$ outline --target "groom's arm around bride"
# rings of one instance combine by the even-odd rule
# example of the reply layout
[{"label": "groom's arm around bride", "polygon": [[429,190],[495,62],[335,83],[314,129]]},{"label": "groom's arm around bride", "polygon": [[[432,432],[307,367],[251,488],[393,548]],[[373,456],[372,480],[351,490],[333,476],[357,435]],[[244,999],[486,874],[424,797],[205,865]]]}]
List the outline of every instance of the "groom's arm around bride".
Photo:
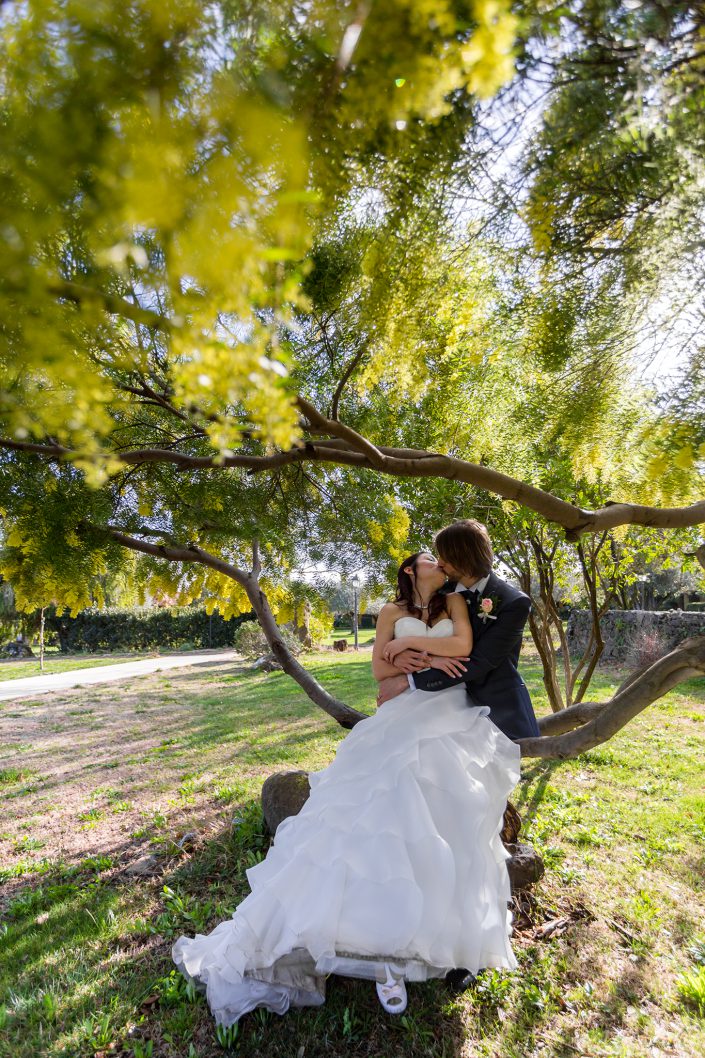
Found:
[{"label": "groom's arm around bride", "polygon": [[485,705],[490,708],[490,718],[509,738],[516,739],[540,735],[528,691],[517,667],[524,629],[530,610],[530,601],[527,596],[519,592],[492,574],[488,586],[493,588],[492,594],[498,601],[495,620],[491,622],[488,615],[484,621],[480,613],[472,614],[473,606],[479,611],[479,601],[471,598],[469,604],[474,627],[483,626],[476,631],[473,649],[468,660],[460,663],[464,669],[462,675],[454,677],[441,670],[446,659],[431,658],[429,668],[413,674],[413,682],[418,689],[436,692],[464,682],[470,699],[469,704]]},{"label": "groom's arm around bride", "polygon": [[[527,596],[517,592],[516,598],[504,600],[492,624],[475,639],[475,645],[468,660],[459,659],[457,663],[463,670],[463,674],[455,677],[446,674],[442,664],[445,659],[432,657],[429,663],[431,667],[413,674],[416,688],[434,691],[464,683],[470,688],[473,684],[481,685],[494,670],[520,650],[524,628],[530,612],[530,601]],[[468,606],[478,605],[473,599]],[[485,620],[491,620],[489,614]]]}]

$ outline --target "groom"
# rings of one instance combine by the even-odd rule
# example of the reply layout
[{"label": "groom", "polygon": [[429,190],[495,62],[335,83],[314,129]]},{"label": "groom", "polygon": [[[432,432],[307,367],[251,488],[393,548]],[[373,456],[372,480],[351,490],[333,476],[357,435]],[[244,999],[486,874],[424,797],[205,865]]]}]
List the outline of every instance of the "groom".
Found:
[{"label": "groom", "polygon": [[379,705],[400,693],[408,686],[428,691],[438,691],[464,682],[470,699],[468,704],[489,706],[491,721],[513,741],[540,734],[528,691],[517,669],[523,632],[530,610],[530,599],[492,572],[493,552],[487,529],[475,520],[461,520],[440,531],[435,540],[440,566],[449,579],[448,592],[459,592],[466,598],[473,634],[473,647],[469,658],[453,659],[434,656],[426,652],[407,650],[397,656],[393,664],[401,670],[399,677],[390,677],[380,682]]}]

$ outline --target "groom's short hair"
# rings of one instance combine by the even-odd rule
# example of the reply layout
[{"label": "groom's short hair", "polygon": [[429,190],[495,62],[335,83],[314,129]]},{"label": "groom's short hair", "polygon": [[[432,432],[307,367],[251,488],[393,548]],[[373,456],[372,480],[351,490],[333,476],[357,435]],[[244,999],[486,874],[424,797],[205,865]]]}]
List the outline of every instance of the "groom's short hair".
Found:
[{"label": "groom's short hair", "polygon": [[486,576],[491,572],[493,560],[493,551],[488,532],[484,525],[472,519],[464,519],[455,522],[441,530],[435,537],[435,546],[441,560],[446,561],[461,573],[478,578]]}]

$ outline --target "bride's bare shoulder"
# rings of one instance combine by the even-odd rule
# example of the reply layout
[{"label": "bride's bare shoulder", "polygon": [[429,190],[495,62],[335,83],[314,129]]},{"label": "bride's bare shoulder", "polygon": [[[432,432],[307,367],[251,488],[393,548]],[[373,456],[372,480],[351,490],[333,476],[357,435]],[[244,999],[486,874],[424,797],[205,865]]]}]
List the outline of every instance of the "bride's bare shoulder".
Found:
[{"label": "bride's bare shoulder", "polygon": [[399,617],[403,614],[408,614],[410,610],[406,609],[406,604],[402,602],[396,602],[393,600],[390,602],[385,602],[381,609],[378,616],[394,614],[395,617]]},{"label": "bride's bare shoulder", "polygon": [[383,617],[386,618],[398,618],[408,613],[407,606],[403,603],[398,603],[395,601],[389,601],[384,604],[380,610],[378,619]]}]

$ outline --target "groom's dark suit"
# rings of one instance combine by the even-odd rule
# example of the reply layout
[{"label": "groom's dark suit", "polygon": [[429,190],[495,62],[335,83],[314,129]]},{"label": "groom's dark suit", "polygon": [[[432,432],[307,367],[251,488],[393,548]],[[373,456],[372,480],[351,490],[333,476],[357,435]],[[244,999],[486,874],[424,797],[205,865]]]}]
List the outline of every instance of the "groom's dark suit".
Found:
[{"label": "groom's dark suit", "polygon": [[[511,739],[515,740],[540,734],[528,691],[517,669],[523,631],[530,609],[530,599],[492,572],[482,593],[468,591],[463,593],[467,601],[473,634],[473,647],[465,674],[460,677],[451,677],[437,669],[431,668],[413,674],[416,688],[430,691],[438,691],[464,682],[474,704],[488,706],[490,710],[490,720]],[[480,602],[481,598],[494,600],[491,615],[484,620],[480,615]]]}]

